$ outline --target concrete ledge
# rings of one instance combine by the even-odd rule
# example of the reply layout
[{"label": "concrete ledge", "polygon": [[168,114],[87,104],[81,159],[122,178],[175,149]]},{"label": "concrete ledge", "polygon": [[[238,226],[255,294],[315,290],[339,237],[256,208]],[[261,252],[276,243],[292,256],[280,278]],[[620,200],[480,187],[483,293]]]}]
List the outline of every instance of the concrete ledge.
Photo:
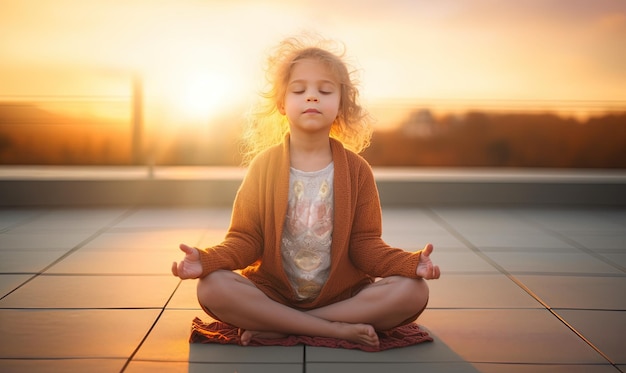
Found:
[{"label": "concrete ledge", "polygon": [[[154,169],[143,167],[0,167],[0,207],[136,205],[205,205],[230,206],[245,172],[242,168],[202,167],[161,167]],[[393,206],[436,205],[488,205],[493,204],[574,205],[626,206],[626,170],[552,170],[520,169],[421,169],[381,168],[374,170],[383,205]]]}]

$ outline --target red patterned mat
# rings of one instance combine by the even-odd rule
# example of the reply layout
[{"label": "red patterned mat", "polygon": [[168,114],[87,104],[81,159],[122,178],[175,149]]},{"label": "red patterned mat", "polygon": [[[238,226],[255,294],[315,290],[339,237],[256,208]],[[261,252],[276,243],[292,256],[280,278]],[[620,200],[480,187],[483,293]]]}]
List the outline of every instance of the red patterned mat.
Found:
[{"label": "red patterned mat", "polygon": [[[290,336],[279,339],[255,339],[250,342],[249,346],[291,346],[302,344],[311,346],[337,348],[356,349],[371,352],[381,351],[389,349],[414,345],[420,343],[433,341],[433,339],[415,323],[411,323],[383,332],[379,332],[380,345],[377,347],[371,347],[339,339],[326,337]],[[239,333],[237,328],[225,323],[217,321],[206,323],[199,318],[195,318],[192,323],[192,329],[189,341],[195,343],[240,344],[240,340]]]}]

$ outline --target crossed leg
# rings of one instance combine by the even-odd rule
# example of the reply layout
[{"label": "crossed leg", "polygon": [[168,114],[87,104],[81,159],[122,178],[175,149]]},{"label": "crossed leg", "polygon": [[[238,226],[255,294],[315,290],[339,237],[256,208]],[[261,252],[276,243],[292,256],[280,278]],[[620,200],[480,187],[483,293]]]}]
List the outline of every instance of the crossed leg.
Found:
[{"label": "crossed leg", "polygon": [[379,343],[375,330],[386,330],[416,318],[425,307],[428,299],[428,288],[425,281],[398,277],[385,278],[366,287],[353,297],[327,306],[305,312],[278,303],[268,297],[246,278],[236,273],[228,271],[215,271],[198,282],[198,297],[201,304],[222,321],[246,330],[241,336],[242,344],[248,344],[253,337],[271,338],[283,335],[299,335],[333,337],[376,347]]}]

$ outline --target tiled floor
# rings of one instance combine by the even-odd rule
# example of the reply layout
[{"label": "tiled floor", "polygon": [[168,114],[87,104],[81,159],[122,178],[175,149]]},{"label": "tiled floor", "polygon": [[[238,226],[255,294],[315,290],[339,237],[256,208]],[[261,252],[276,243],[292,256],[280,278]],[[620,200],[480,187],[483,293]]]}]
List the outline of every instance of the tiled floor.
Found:
[{"label": "tiled floor", "polygon": [[5,372],[148,372],[208,371],[213,372],[523,372],[626,372],[626,209],[560,208],[476,208],[448,207],[384,209],[384,237],[390,244],[418,251],[427,241],[435,244],[434,260],[442,267],[442,279],[430,282],[431,296],[429,307],[417,322],[432,334],[435,342],[377,353],[308,347],[248,347],[187,344],[191,321],[196,315],[207,319],[195,301],[195,281],[179,281],[168,273],[172,261],[179,259],[178,242],[204,247],[220,241],[228,225],[229,209],[193,208],[120,208],[81,209],[0,209],[0,371]]}]

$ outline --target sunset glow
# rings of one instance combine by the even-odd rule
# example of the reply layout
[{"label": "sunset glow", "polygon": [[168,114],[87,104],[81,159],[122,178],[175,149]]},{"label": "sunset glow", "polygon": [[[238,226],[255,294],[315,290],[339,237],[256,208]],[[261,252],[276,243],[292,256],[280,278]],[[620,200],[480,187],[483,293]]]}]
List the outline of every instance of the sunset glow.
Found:
[{"label": "sunset glow", "polygon": [[171,104],[175,113],[181,116],[183,120],[187,120],[206,123],[207,120],[219,113],[224,106],[232,104],[234,94],[237,90],[237,86],[225,76],[206,72],[189,72],[178,77],[177,81],[167,86],[163,87],[163,93]]},{"label": "sunset glow", "polygon": [[571,101],[621,106],[626,99],[626,2],[607,0],[575,2],[567,0],[539,0],[496,2],[485,0],[403,1],[291,1],[220,1],[130,0],[122,2],[99,0],[18,1],[0,0],[0,98],[55,96],[129,96],[131,74],[136,70],[145,78],[146,125],[161,125],[161,114],[165,109],[169,121],[206,123],[223,109],[250,104],[262,78],[262,64],[267,50],[282,38],[306,30],[346,43],[348,58],[360,72],[363,98],[375,107],[385,102],[438,102],[441,108],[447,103],[476,102],[542,103],[547,107]]}]

